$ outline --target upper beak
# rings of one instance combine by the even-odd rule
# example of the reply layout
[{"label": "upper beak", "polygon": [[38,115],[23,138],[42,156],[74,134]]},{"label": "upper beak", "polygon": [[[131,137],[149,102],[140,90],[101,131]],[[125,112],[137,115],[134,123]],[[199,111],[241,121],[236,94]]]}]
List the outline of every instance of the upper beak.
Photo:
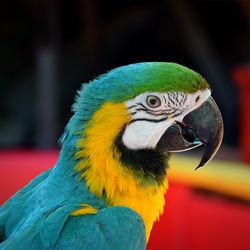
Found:
[{"label": "upper beak", "polygon": [[221,144],[224,130],[222,117],[218,107],[212,97],[209,97],[207,101],[203,103],[200,107],[186,115],[181,122],[177,122],[173,125],[168,128],[163,135],[159,141],[157,145],[157,149],[158,149],[170,152],[175,152],[188,150],[203,144],[205,148],[203,155],[199,164],[195,169],[202,167],[212,159],[218,150]]}]

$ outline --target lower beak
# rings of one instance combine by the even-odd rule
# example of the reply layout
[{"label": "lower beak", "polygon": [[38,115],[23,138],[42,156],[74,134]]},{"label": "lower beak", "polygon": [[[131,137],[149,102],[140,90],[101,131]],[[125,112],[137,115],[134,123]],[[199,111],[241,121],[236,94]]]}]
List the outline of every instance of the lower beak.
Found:
[{"label": "lower beak", "polygon": [[204,103],[197,109],[191,112],[183,118],[182,122],[177,122],[173,125],[169,127],[159,141],[157,145],[158,149],[170,152],[177,152],[189,150],[203,144],[205,149],[200,162],[196,169],[200,168],[209,162],[214,156],[218,150],[221,144],[224,130],[222,117],[218,107],[212,97],[209,97],[207,101]]}]

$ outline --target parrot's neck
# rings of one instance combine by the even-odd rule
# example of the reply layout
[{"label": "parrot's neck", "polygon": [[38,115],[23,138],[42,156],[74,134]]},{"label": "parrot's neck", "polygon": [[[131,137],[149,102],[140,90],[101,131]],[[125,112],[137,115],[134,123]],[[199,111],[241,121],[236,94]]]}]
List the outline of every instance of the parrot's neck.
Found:
[{"label": "parrot's neck", "polygon": [[[144,221],[146,229],[146,237],[148,238],[154,221],[158,219],[159,215],[163,212],[164,202],[164,197],[167,187],[167,181],[164,175],[160,182],[154,181],[149,181],[138,177],[132,169],[124,164],[121,158],[121,152],[115,143],[125,124],[129,123],[130,117],[126,111],[124,104],[114,104],[108,103],[96,112],[92,119],[90,124],[86,127],[83,139],[78,140],[77,145],[79,150],[75,156],[80,160],[76,167],[77,171],[81,174],[82,178],[85,180],[90,191],[100,197],[105,197],[109,206],[127,206],[140,214]],[[106,122],[112,120],[112,126]]]}]

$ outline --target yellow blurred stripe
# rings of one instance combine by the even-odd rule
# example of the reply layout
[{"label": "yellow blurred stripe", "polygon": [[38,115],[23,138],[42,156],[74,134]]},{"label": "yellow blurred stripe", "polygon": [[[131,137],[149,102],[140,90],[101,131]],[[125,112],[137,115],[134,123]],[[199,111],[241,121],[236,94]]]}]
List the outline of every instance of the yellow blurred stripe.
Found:
[{"label": "yellow blurred stripe", "polygon": [[170,168],[168,172],[168,177],[170,181],[182,183],[193,187],[206,189],[212,191],[225,194],[234,197],[242,199],[250,202],[250,166],[239,162],[216,161],[214,160],[207,165],[195,171],[195,167],[199,164],[199,159],[195,157],[187,156],[181,156],[177,154],[173,156],[170,162]]}]

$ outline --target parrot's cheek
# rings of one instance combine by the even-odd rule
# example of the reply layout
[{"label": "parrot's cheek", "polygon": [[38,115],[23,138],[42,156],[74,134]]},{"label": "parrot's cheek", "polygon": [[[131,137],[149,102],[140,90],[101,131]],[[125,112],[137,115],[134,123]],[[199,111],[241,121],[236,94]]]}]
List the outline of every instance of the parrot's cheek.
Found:
[{"label": "parrot's cheek", "polygon": [[159,141],[157,145],[157,150],[163,150],[169,152],[177,152],[186,151],[192,149],[201,145],[204,145],[205,149],[200,162],[197,168],[202,167],[212,159],[218,150],[221,144],[224,130],[222,117],[218,107],[212,97],[209,97],[207,101],[203,103],[200,107],[186,115],[181,122],[176,121],[176,123],[169,127],[165,132]]}]

